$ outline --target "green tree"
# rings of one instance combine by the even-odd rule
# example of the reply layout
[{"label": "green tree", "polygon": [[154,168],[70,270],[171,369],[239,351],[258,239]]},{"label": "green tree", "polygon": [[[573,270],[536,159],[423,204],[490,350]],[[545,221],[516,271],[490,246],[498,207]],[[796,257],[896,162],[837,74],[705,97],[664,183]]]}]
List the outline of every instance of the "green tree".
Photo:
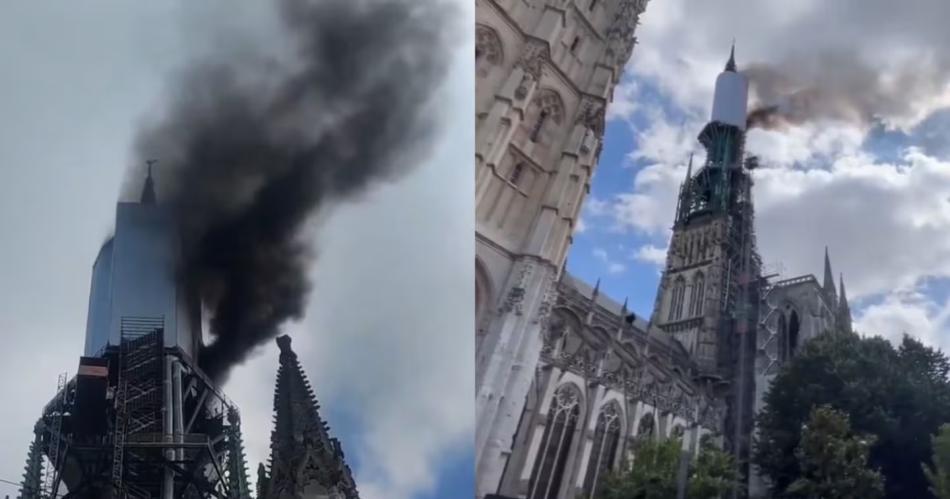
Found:
[{"label": "green tree", "polygon": [[[682,442],[678,439],[669,439],[661,441],[646,441],[641,443],[637,449],[632,468],[626,472],[615,474],[608,478],[598,499],[668,499],[676,497],[677,489],[677,475],[682,455]],[[703,445],[696,460],[692,463],[687,484],[687,498],[692,499],[715,499],[730,491],[737,485],[733,457],[712,445]]]},{"label": "green tree", "polygon": [[704,444],[701,448],[698,456],[691,468],[687,490],[687,498],[692,499],[706,499],[719,498],[731,491],[738,485],[737,481],[735,461],[732,455],[723,451],[711,444]]},{"label": "green tree", "polygon": [[881,337],[865,338],[840,332],[820,336],[804,344],[797,355],[778,374],[765,396],[765,407],[758,417],[759,433],[754,449],[753,461],[770,480],[774,491],[783,491],[803,474],[794,451],[801,441],[803,424],[808,420],[811,407],[830,405],[848,415],[854,432],[876,437],[869,456],[869,466],[880,470],[885,479],[885,496],[889,498],[931,498],[920,463],[929,459],[931,454],[931,435],[950,418],[950,384],[947,380],[950,363],[944,354],[906,336],[898,349]]},{"label": "green tree", "polygon": [[803,432],[800,444],[795,452],[795,457],[799,461],[801,476],[786,489],[786,496],[805,499],[877,499],[883,496],[883,480],[880,473],[867,467],[869,449],[874,437],[853,436],[847,414],[825,407],[814,408]]},{"label": "green tree", "polygon": [[950,424],[942,425],[938,434],[932,438],[933,456],[931,465],[923,464],[923,471],[930,484],[930,490],[933,495],[939,499],[950,499]]},{"label": "green tree", "polygon": [[676,497],[676,475],[679,465],[681,442],[677,439],[669,439],[658,441],[651,439],[639,442],[636,450],[632,468],[628,471],[613,475],[608,478],[599,499],[667,499]]}]

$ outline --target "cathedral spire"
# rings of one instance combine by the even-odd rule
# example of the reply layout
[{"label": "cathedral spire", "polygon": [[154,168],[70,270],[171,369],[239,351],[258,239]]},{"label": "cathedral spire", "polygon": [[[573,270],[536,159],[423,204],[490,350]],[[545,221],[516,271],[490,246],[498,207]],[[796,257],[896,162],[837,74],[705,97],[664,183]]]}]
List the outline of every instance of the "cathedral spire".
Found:
[{"label": "cathedral spire", "polygon": [[823,290],[828,300],[830,300],[829,306],[834,307],[836,304],[836,296],[835,285],[829,257],[828,247],[826,245],[825,250],[824,269],[823,286]]},{"label": "cathedral spire", "polygon": [[47,496],[43,490],[43,457],[41,447],[39,430],[37,430],[36,437],[30,444],[29,451],[20,490],[19,499],[39,499]]},{"label": "cathedral spire", "polygon": [[730,54],[729,60],[727,62],[725,67],[725,71],[730,72],[737,72],[735,60],[735,39],[733,39]]},{"label": "cathedral spire", "polygon": [[141,195],[140,202],[142,204],[154,205],[156,202],[156,196],[153,178],[152,177],[152,166],[158,161],[153,159],[146,160],[147,166],[147,175],[144,183],[143,190]]},{"label": "cathedral spire", "polygon": [[846,332],[852,332],[852,318],[848,301],[846,295],[845,287],[843,279],[843,274],[839,274],[839,299],[837,315],[840,329]]},{"label": "cathedral spire", "polygon": [[280,352],[280,362],[277,377],[274,401],[275,425],[271,438],[270,472],[268,477],[265,497],[258,499],[277,499],[285,497],[311,497],[303,494],[317,494],[313,497],[328,497],[344,499],[358,499],[358,494],[349,468],[344,461],[344,456],[338,441],[329,436],[329,429],[320,416],[317,400],[295,353],[291,348],[291,338],[285,335],[276,339]]}]

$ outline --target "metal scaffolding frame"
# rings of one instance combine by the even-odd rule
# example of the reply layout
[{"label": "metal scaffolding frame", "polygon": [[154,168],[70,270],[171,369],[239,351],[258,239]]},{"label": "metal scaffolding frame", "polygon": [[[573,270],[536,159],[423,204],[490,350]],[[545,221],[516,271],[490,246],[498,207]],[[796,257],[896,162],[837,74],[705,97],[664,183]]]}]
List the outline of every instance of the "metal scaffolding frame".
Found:
[{"label": "metal scaffolding frame", "polygon": [[157,499],[162,498],[248,498],[246,475],[237,476],[246,466],[235,407],[180,348],[164,346],[164,322],[163,318],[125,317],[120,320],[120,345],[107,348],[100,356],[110,360],[106,414],[109,422],[105,433],[76,437],[68,425],[56,422],[64,413],[78,418],[74,394],[77,381],[61,376],[57,397],[47,405],[38,426],[43,438],[43,452],[56,466],[51,490],[57,490],[61,481],[68,489],[63,498]]}]

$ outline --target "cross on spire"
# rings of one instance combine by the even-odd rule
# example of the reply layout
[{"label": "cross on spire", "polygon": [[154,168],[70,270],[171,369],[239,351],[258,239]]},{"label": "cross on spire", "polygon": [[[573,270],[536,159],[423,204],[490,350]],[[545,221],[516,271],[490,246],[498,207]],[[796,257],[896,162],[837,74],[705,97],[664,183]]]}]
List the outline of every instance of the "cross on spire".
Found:
[{"label": "cross on spire", "polygon": [[152,166],[159,161],[156,159],[146,159],[147,170],[147,174],[139,203],[152,205],[156,204],[156,197],[154,183],[152,176]]}]

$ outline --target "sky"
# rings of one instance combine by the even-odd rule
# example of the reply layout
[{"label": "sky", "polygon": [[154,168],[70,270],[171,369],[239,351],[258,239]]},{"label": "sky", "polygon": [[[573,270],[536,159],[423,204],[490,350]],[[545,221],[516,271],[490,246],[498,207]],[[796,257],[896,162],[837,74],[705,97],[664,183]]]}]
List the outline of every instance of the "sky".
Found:
[{"label": "sky", "polygon": [[[244,34],[251,43],[269,43],[279,38],[268,18],[268,3],[251,1],[121,3],[96,0],[72,7],[25,1],[5,2],[0,29],[0,165],[0,327],[5,341],[0,371],[0,418],[0,495],[17,493],[1,480],[20,481],[33,426],[42,406],[54,395],[58,373],[75,373],[83,344],[92,263],[100,246],[112,231],[116,204],[134,154],[132,140],[139,124],[162,110],[171,75],[192,57],[221,49],[222,32]],[[473,180],[469,169],[446,167],[472,161],[474,81],[470,33],[458,51],[443,87],[433,96],[444,110],[431,154],[409,174],[320,213],[313,233],[318,257],[310,272],[314,286],[304,319],[286,327],[335,436],[340,438],[364,499],[421,499],[469,496],[472,490],[474,404],[469,387],[474,385],[472,334],[473,313]],[[278,350],[272,342],[235,370],[223,390],[240,408],[251,477],[267,455]],[[467,0],[453,0],[462,5],[460,26],[473,26],[474,8]]]},{"label": "sky", "polygon": [[[812,273],[821,279],[824,249],[827,245],[835,277],[842,273],[858,331],[898,339],[905,332],[944,349],[950,347],[950,109],[950,65],[945,51],[950,35],[941,22],[950,12],[950,4],[940,0],[915,0],[898,5],[880,0],[819,1],[750,0],[651,0],[636,32],[639,40],[609,107],[605,145],[568,262],[568,270],[592,283],[601,278],[601,290],[619,301],[627,297],[635,314],[650,315],[672,225],[677,192],[692,151],[700,165],[705,155],[695,138],[709,118],[714,80],[725,64],[734,38],[739,69],[758,75],[777,75],[775,81],[752,77],[750,108],[760,104],[800,105],[801,117],[776,130],[750,130],[746,152],[760,157],[762,167],[754,173],[757,244],[767,272],[789,277]],[[797,93],[805,100],[787,98]]]}]

